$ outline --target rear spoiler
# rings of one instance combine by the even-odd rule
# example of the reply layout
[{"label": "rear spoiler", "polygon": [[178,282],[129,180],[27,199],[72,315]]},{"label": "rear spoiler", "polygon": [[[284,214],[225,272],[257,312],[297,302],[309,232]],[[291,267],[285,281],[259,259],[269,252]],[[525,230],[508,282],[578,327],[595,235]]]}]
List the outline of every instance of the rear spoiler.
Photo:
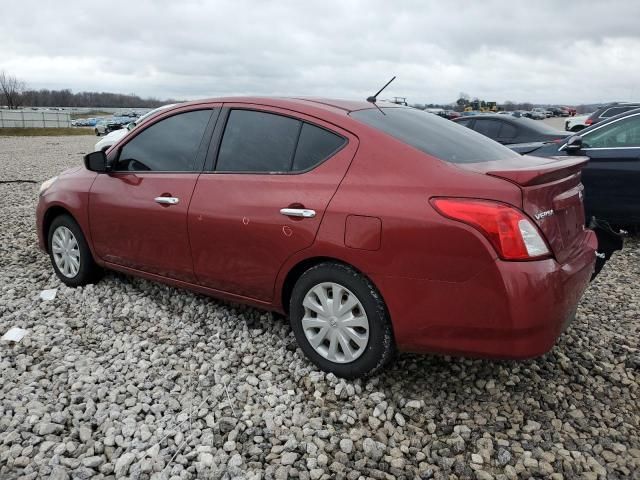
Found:
[{"label": "rear spoiler", "polygon": [[568,159],[565,157],[550,157],[551,161],[540,165],[500,170],[488,171],[487,175],[505,179],[522,186],[526,186],[537,185],[547,183],[567,177],[577,173],[589,162],[589,157],[573,157]]}]

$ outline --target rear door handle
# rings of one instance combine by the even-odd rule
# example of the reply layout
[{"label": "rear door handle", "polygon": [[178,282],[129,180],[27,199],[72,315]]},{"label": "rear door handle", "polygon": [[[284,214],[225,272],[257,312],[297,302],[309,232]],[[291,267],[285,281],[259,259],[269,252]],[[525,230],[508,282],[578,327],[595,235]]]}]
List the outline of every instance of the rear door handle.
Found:
[{"label": "rear door handle", "polygon": [[160,204],[167,205],[174,205],[179,203],[179,198],[175,197],[167,197],[161,196],[154,198],[155,202]]},{"label": "rear door handle", "polygon": [[280,214],[287,216],[294,217],[313,218],[316,214],[315,210],[310,209],[298,208],[284,208],[280,210]]}]

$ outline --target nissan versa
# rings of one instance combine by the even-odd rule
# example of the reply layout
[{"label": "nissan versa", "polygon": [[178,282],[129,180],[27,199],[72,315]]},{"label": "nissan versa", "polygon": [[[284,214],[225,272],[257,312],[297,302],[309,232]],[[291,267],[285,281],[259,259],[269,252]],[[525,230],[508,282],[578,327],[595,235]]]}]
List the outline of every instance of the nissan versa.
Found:
[{"label": "nissan versa", "polygon": [[50,255],[55,273],[70,287],[96,281],[102,268],[117,270],[218,297],[288,314],[300,348],[318,367],[349,379],[373,373],[385,365],[396,350],[519,359],[541,355],[549,350],[572,317],[594,269],[596,236],[585,226],[581,172],[587,158],[548,159],[524,157],[471,130],[434,115],[392,104],[311,99],[230,98],[185,103],[158,113],[107,150],[86,155],[84,168],[79,166],[43,183],[36,213],[40,247]]}]

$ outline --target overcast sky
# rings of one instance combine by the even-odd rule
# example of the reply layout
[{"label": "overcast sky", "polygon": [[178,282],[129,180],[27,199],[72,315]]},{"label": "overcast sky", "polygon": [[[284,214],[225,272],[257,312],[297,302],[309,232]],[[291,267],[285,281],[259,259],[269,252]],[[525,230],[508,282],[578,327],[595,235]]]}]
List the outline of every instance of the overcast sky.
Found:
[{"label": "overcast sky", "polygon": [[19,1],[3,1],[0,18],[0,68],[25,80],[29,87],[131,93],[146,97],[190,99],[226,95],[299,95],[365,99],[394,75],[398,75],[383,97],[404,96],[411,103],[453,102],[461,91],[486,100],[570,104],[640,99],[640,0],[528,1],[500,0],[373,1],[331,0],[316,1],[139,1]]}]

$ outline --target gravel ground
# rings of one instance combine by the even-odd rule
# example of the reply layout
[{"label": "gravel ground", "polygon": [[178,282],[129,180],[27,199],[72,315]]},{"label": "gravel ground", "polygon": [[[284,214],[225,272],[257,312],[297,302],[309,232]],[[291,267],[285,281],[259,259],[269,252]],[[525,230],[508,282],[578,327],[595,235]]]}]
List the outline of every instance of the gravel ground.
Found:
[{"label": "gravel ground", "polygon": [[[0,343],[0,478],[128,478],[141,479],[248,478],[353,479],[430,478],[445,479],[566,478],[597,479],[640,478],[640,413],[639,409],[640,239],[630,239],[623,253],[616,255],[584,296],[575,321],[550,354],[527,362],[499,362],[402,354],[390,368],[374,379],[348,382],[315,370],[298,350],[287,322],[269,314],[111,272],[97,285],[70,290],[57,281],[46,257],[37,250],[33,224],[38,185],[27,183],[0,183],[3,204],[0,226],[0,335],[14,325],[27,329],[29,334],[18,344]],[[0,180],[42,180],[80,161],[80,153],[89,151],[95,139],[90,137],[50,138],[0,138]],[[57,287],[55,300],[39,300],[40,291]]]}]

